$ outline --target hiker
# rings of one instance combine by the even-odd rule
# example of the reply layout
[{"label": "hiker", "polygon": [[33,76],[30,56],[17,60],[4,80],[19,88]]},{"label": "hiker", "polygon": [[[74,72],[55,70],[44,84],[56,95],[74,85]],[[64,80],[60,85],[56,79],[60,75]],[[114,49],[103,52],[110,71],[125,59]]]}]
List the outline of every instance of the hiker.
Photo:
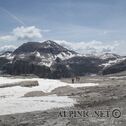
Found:
[{"label": "hiker", "polygon": [[74,78],[72,78],[72,83],[74,83]]},{"label": "hiker", "polygon": [[78,76],[76,76],[76,81],[79,82],[80,81],[80,77]]}]

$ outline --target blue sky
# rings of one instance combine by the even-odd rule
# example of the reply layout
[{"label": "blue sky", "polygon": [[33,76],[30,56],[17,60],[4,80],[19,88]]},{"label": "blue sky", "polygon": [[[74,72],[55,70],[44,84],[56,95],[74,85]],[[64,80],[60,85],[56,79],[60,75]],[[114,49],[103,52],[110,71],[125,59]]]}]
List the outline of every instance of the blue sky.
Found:
[{"label": "blue sky", "polygon": [[[0,37],[4,37],[9,35],[13,36],[16,34],[12,31],[17,28],[24,27],[24,29],[29,27],[34,26],[35,29],[37,29],[41,30],[42,35],[38,37],[38,36],[34,39],[33,40],[44,40],[48,39],[55,40],[64,40],[70,42],[75,42],[73,43],[81,42],[88,43],[94,41],[99,41],[103,43],[103,45],[110,45],[114,44],[116,47],[117,43],[121,43],[125,44],[126,36],[126,0],[0,0]],[[0,46],[6,45],[9,44],[19,45],[25,41],[28,41],[22,39],[18,41],[20,39],[13,40],[12,38],[11,42],[4,39],[4,43],[1,38],[0,42]],[[32,38],[30,39],[32,42]],[[120,46],[123,47],[123,45]],[[24,37],[27,38],[29,37]]]}]

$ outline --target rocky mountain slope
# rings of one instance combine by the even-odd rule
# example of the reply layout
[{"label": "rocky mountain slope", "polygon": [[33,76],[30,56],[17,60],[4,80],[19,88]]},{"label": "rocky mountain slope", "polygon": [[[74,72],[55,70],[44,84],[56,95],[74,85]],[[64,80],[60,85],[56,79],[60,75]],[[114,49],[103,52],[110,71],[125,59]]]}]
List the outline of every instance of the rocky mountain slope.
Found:
[{"label": "rocky mountain slope", "polygon": [[77,53],[73,51],[67,49],[63,47],[52,41],[48,40],[42,43],[36,42],[31,42],[25,43],[18,48],[13,52],[13,55],[17,56],[15,58],[25,59],[26,61],[26,59],[30,60],[30,59],[34,61],[38,60],[40,61],[36,61],[41,65],[49,66],[50,67],[53,62],[58,57],[63,60],[64,59],[70,58],[76,55]]},{"label": "rocky mountain slope", "polygon": [[26,74],[34,74],[40,76],[38,77],[53,78],[59,78],[63,77],[80,76],[94,74],[109,74],[118,72],[126,70],[126,57],[125,57],[110,53],[106,53],[99,55],[95,56],[91,55],[81,55],[74,51],[67,49],[53,41],[49,40],[48,40],[41,43],[39,42],[29,42],[25,43],[12,52],[6,52],[2,54],[0,54],[0,68],[2,72],[11,74],[15,75]]},{"label": "rocky mountain slope", "polygon": [[103,75],[117,73],[123,71],[125,71],[126,69],[126,57],[123,58],[119,60],[119,59],[115,61],[117,62],[112,63],[114,64],[109,65],[106,67],[104,67],[104,70],[103,68],[102,73]]}]

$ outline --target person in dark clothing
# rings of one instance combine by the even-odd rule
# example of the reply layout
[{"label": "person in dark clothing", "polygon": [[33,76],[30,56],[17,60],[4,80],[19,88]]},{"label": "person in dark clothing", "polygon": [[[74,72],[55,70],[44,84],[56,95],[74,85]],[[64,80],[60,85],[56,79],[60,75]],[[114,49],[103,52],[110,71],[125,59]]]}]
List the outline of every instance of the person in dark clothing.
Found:
[{"label": "person in dark clothing", "polygon": [[74,78],[72,78],[72,83],[74,83]]}]

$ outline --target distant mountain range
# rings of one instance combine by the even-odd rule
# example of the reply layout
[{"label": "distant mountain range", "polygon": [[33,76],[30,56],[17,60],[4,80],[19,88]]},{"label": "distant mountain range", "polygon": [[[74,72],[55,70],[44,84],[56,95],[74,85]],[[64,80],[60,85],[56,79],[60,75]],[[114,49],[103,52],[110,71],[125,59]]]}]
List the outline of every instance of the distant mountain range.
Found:
[{"label": "distant mountain range", "polygon": [[39,42],[29,42],[25,43],[12,52],[11,51],[7,51],[1,54],[0,55],[0,70],[4,73],[15,75],[28,74],[34,74],[40,77],[49,78],[59,78],[64,77],[79,76],[95,74],[101,74],[105,75],[106,74],[110,74],[120,72],[126,70],[126,57],[124,56],[120,56],[116,54],[110,53],[106,53],[99,55],[94,55],[90,54],[86,55],[79,54],[79,53],[72,50],[70,50],[60,45],[53,41],[49,40],[48,40],[41,43]]}]

